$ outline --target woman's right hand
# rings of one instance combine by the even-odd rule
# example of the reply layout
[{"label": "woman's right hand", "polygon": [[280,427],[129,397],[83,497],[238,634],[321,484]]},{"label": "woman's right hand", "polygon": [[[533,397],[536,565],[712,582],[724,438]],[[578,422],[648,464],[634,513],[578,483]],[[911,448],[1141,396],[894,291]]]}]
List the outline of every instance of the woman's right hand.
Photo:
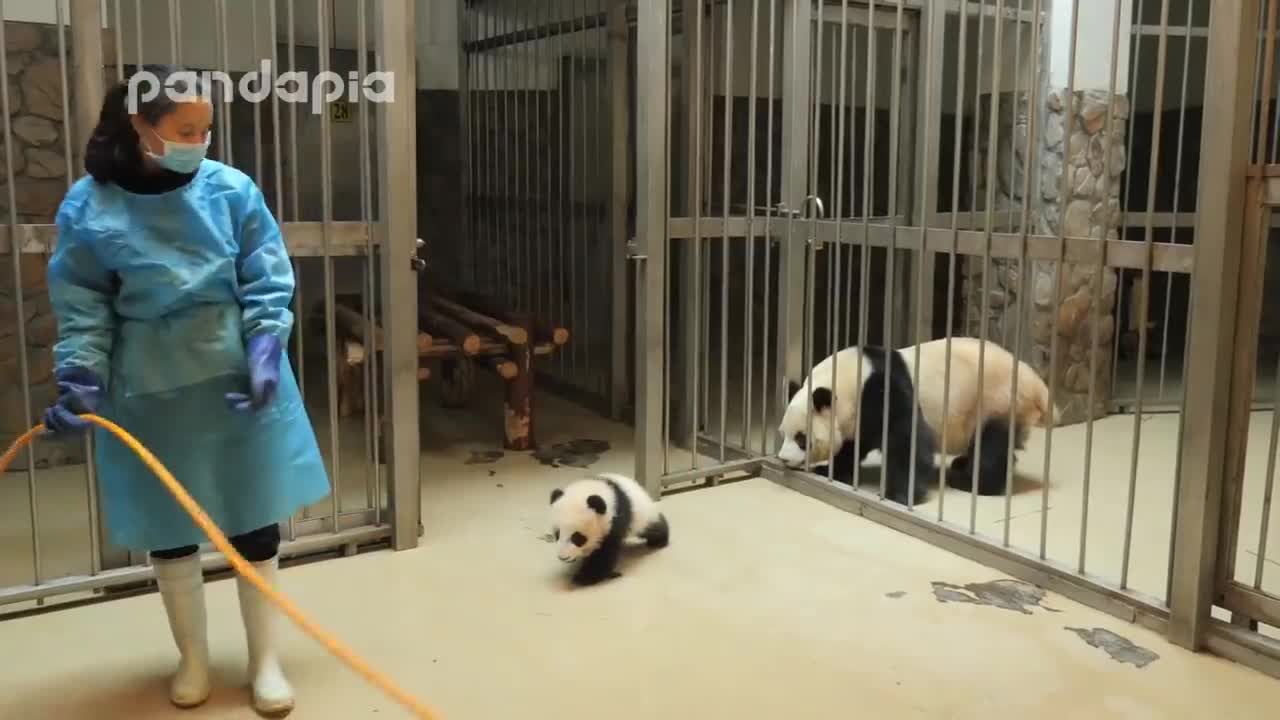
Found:
[{"label": "woman's right hand", "polygon": [[56,378],[60,393],[58,400],[46,410],[42,421],[47,432],[55,436],[71,436],[83,434],[91,427],[90,423],[78,416],[87,413],[93,413],[97,411],[101,403],[103,383],[97,374],[84,368],[74,367],[58,371]]}]

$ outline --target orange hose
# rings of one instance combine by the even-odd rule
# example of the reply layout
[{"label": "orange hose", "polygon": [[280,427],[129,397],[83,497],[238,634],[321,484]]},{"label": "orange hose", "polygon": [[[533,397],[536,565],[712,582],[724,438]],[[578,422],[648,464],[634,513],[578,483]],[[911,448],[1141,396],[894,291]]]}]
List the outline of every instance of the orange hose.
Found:
[{"label": "orange hose", "polygon": [[[183,487],[155,456],[136,439],[121,427],[110,421],[92,414],[85,414],[82,418],[108,431],[134,452],[161,481],[238,573],[265,595],[269,601],[292,620],[299,628],[319,642],[331,653],[370,683],[405,707],[421,720],[438,720],[439,716],[434,711],[399,687],[386,675],[375,669],[339,640],[307,618],[290,600],[266,582],[247,560],[236,551],[227,538]],[[4,473],[20,451],[46,430],[42,424],[23,434],[0,458],[0,474]]]}]

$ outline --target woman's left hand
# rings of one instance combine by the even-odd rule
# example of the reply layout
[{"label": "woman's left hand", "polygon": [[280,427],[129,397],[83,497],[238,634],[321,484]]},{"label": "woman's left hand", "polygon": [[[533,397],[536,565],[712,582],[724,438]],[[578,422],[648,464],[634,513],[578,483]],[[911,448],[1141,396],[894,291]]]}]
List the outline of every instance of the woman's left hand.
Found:
[{"label": "woman's left hand", "polygon": [[270,334],[261,334],[252,338],[249,342],[247,350],[251,392],[247,394],[241,393],[226,393],[226,400],[233,409],[241,412],[258,411],[268,406],[273,399],[279,384],[282,347],[279,339]]}]

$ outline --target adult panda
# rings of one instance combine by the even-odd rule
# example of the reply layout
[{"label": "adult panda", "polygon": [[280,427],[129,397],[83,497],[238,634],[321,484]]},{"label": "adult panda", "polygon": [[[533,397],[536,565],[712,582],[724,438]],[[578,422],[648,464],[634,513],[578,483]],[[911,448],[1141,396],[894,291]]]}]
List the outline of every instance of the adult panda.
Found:
[{"label": "adult panda", "polygon": [[[945,416],[943,407],[947,368],[947,339],[938,339],[919,344],[919,370],[914,369],[917,345],[900,349],[912,378],[923,415],[931,428],[942,453],[954,456],[948,471],[948,486],[972,491],[973,463],[980,442],[981,450],[977,472],[978,495],[1004,494],[1008,467],[1008,444],[1012,434],[1015,450],[1023,450],[1032,427],[1045,427],[1057,421],[1060,413],[1050,405],[1048,387],[1036,371],[994,341],[986,341],[979,386],[979,363],[984,343],[977,338],[957,337],[950,340],[950,385]],[[1012,379],[1017,372],[1017,398],[1013,396]]]},{"label": "adult panda", "polygon": [[[927,421],[922,418],[905,353],[878,347],[846,348],[816,365],[803,385],[790,384],[790,400],[778,427],[783,442],[777,454],[788,467],[819,466],[833,460],[833,477],[846,482],[851,479],[853,466],[873,450],[881,450],[887,498],[906,505],[913,464],[917,478],[911,503],[922,503],[926,495],[925,481],[937,474],[935,462],[936,443]],[[918,428],[914,455],[911,446],[913,417]],[[888,398],[887,434],[884,412],[886,394]]]}]

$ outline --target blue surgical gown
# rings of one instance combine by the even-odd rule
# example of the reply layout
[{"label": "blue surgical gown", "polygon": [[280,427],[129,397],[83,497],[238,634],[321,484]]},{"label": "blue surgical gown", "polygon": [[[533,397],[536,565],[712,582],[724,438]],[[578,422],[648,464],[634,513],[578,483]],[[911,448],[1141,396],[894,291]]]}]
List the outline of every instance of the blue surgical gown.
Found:
[{"label": "blue surgical gown", "polygon": [[[226,406],[226,392],[248,392],[247,340],[260,333],[272,333],[287,347],[292,325],[293,272],[279,229],[255,183],[242,172],[214,160],[205,160],[189,184],[162,194],[144,195],[82,177],[67,193],[57,213],[58,238],[48,269],[50,299],[59,324],[54,363],[60,368],[79,366],[96,372],[106,384],[102,414],[131,432],[164,463],[229,537],[285,520],[301,507],[323,499],[330,491],[328,476],[288,358],[282,356],[279,390],[271,406],[255,414],[238,413]],[[99,429],[95,437],[101,500],[109,539],[119,546],[140,550],[160,550],[201,543],[207,539],[158,480],[128,448]]]}]

